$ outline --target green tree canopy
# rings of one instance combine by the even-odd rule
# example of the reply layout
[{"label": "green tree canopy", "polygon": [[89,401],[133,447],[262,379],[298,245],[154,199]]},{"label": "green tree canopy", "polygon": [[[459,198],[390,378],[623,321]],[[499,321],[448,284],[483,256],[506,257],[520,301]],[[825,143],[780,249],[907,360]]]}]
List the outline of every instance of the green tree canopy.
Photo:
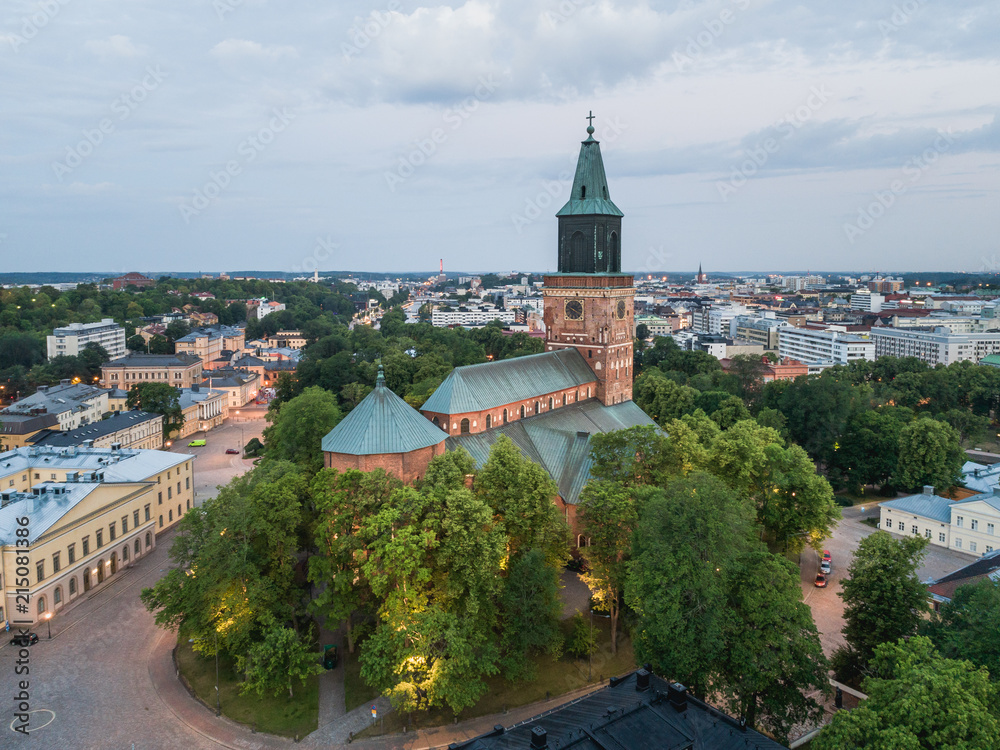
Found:
[{"label": "green tree canopy", "polygon": [[903,427],[899,436],[898,481],[901,486],[914,491],[925,485],[933,485],[938,492],[945,492],[958,481],[964,457],[956,430],[948,424],[928,417],[922,417]]},{"label": "green tree canopy", "polygon": [[148,412],[162,414],[164,418],[163,423],[163,436],[165,440],[183,426],[183,413],[180,407],[178,390],[169,384],[149,382],[136,384],[129,389],[126,400],[127,409],[140,409]]},{"label": "green tree canopy", "polygon": [[930,620],[921,623],[921,632],[931,638],[944,657],[955,659],[967,659],[977,666],[986,667],[994,681],[1000,682],[1000,581],[986,578],[974,583],[960,586],[955,592],[951,600],[941,605],[940,610],[932,615]]},{"label": "green tree canopy", "polygon": [[268,409],[267,420],[272,423],[263,432],[268,459],[292,461],[312,472],[318,471],[323,466],[323,455],[321,445],[323,437],[339,423],[343,416],[335,395],[315,385],[306,389],[299,395],[287,402]]}]

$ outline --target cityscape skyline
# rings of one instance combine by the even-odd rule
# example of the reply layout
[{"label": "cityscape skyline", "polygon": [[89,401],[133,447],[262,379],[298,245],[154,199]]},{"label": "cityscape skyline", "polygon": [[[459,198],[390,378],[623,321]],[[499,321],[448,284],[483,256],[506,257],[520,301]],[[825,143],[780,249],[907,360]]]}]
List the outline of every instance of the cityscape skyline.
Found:
[{"label": "cityscape skyline", "polygon": [[400,2],[281,8],[263,1],[219,0],[214,3],[181,2],[165,9],[140,1],[128,16],[90,15],[69,2],[13,3],[0,26],[0,49],[10,73],[0,85],[15,105],[5,113],[0,250],[7,272],[172,269],[275,268],[283,273],[412,272],[435,268],[443,255],[451,268],[483,268],[483,259],[503,257],[503,267],[554,271],[555,214],[568,196],[576,154],[591,111],[611,177],[608,189],[629,220],[622,242],[622,267],[636,273],[679,273],[700,258],[708,268],[743,268],[745,272],[821,266],[922,272],[998,270],[996,180],[1000,139],[996,39],[1000,14],[982,1],[938,7],[915,0],[895,5],[841,4],[835,16],[822,9],[741,0],[693,4],[552,2],[540,5],[469,2],[413,7]]}]

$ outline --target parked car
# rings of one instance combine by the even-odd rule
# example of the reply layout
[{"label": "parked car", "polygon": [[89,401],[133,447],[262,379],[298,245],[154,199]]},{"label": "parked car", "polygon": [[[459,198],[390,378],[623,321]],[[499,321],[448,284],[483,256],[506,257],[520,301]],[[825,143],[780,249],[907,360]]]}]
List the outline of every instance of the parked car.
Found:
[{"label": "parked car", "polygon": [[38,642],[39,638],[37,634],[33,632],[26,635],[22,634],[15,635],[11,640],[9,644],[16,646],[23,647],[32,645]]},{"label": "parked car", "polygon": [[814,584],[817,587],[827,587],[827,579],[825,574],[821,572],[818,572]]},{"label": "parked car", "polygon": [[820,571],[826,575],[829,575],[831,572],[831,560],[823,560],[820,565]]},{"label": "parked car", "polygon": [[228,449],[226,449],[225,453],[228,454],[234,454],[238,455],[239,454],[239,450],[232,448]]},{"label": "parked car", "polygon": [[204,439],[196,439],[189,442],[188,445],[190,447],[204,447],[208,442]]},{"label": "parked car", "polygon": [[828,550],[824,550],[823,552],[822,559],[825,561],[831,561],[832,559],[830,552]]}]

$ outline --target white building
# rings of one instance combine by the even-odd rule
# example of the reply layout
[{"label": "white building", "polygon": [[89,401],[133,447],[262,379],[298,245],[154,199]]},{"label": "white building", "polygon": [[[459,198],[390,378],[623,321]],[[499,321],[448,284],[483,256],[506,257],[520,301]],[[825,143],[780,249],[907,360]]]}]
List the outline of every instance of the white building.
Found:
[{"label": "white building", "polygon": [[986,356],[1000,353],[1000,332],[954,333],[945,327],[938,327],[932,330],[920,329],[902,329],[887,327],[871,329],[871,338],[874,343],[876,356],[909,357],[916,357],[933,366],[939,364],[947,365],[961,361],[971,361],[977,363]]},{"label": "white building", "polygon": [[432,312],[432,325],[436,327],[445,327],[454,325],[471,326],[484,325],[495,320],[499,320],[504,323],[513,323],[515,319],[515,313],[511,310],[501,310],[491,306],[484,306],[474,309],[455,309],[446,311],[436,310]]},{"label": "white building", "polygon": [[828,330],[817,330],[789,326],[779,329],[779,355],[782,359],[787,358],[798,360],[809,365],[821,363],[845,364],[857,360],[875,360],[875,345],[870,341],[835,328]]},{"label": "white building", "polygon": [[719,306],[710,308],[708,312],[707,329],[707,333],[711,334],[727,336],[733,336],[735,331],[731,329],[731,324],[739,315],[745,315],[747,311],[746,307],[738,305],[732,305],[730,306]]},{"label": "white building", "polygon": [[49,359],[62,355],[75,356],[85,349],[88,344],[93,343],[100,345],[108,352],[110,360],[126,355],[126,338],[124,329],[108,317],[97,323],[84,324],[76,323],[54,329],[53,334],[47,337],[47,355]]},{"label": "white building", "polygon": [[885,300],[885,295],[869,292],[859,292],[851,295],[850,302],[850,308],[854,310],[877,313],[882,311]]},{"label": "white building", "polygon": [[272,313],[284,310],[286,309],[286,304],[274,301],[261,300],[250,309],[256,314],[257,319],[260,320]]},{"label": "white building", "polygon": [[932,487],[925,487],[923,493],[885,502],[880,505],[880,528],[898,535],[924,536],[930,544],[977,556],[988,554],[999,547],[997,530],[1000,526],[1000,489],[990,493],[977,494],[963,500],[955,501],[935,495]]},{"label": "white building", "polygon": [[51,414],[57,418],[57,429],[63,431],[74,430],[82,426],[100,421],[108,410],[108,391],[91,385],[64,380],[57,386],[39,386],[34,394],[15,402],[2,411],[2,415],[32,415]]}]

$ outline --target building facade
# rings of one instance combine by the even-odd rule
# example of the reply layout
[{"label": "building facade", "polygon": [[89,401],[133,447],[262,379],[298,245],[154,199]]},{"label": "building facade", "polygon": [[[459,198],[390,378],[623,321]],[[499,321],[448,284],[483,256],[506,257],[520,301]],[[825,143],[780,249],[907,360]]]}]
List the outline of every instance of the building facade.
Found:
[{"label": "building facade", "polygon": [[457,308],[448,310],[433,310],[431,316],[431,324],[436,327],[445,327],[454,325],[471,326],[481,326],[496,320],[509,324],[515,322],[515,314],[513,310],[502,310],[490,305],[484,305],[471,308],[461,309]]},{"label": "building facade", "polygon": [[873,360],[875,356],[875,344],[860,337],[836,330],[820,330],[788,326],[779,330],[779,357],[793,359],[809,364],[820,363],[846,364],[858,360]]},{"label": "building facade", "polygon": [[221,390],[212,390],[203,388],[199,385],[194,385],[187,389],[183,390],[179,398],[179,404],[182,410],[183,422],[177,437],[179,439],[185,438],[196,432],[208,431],[223,424],[228,417],[229,411],[229,394]]},{"label": "building facade", "polygon": [[962,361],[978,362],[989,355],[1000,354],[1000,332],[962,333],[954,333],[946,328],[939,327],[932,330],[911,328],[907,329],[885,328],[873,328],[871,334],[876,356],[909,357],[916,357],[933,366],[939,364],[946,365]]},{"label": "building facade", "polygon": [[943,547],[967,554],[979,556],[993,552],[1000,547],[1000,488],[990,492],[977,494],[962,500],[955,501],[934,494],[933,487],[927,486],[922,493],[885,502],[880,505],[880,528],[898,535],[924,536],[931,545]]},{"label": "building facade", "polygon": [[193,384],[200,382],[203,368],[201,359],[185,354],[172,354],[155,355],[133,352],[124,357],[104,363],[102,367],[102,381],[108,388],[119,388],[126,391],[142,382],[157,382],[167,384],[177,388],[188,388]]},{"label": "building facade", "polygon": [[124,328],[116,324],[113,319],[107,318],[97,323],[86,324],[76,323],[54,329],[53,334],[47,337],[47,355],[49,359],[59,356],[76,356],[90,344],[94,343],[104,348],[111,359],[126,355],[126,338]]},{"label": "building facade", "polygon": [[108,410],[108,391],[91,385],[62,380],[58,386],[39,386],[34,394],[15,402],[0,413],[0,421],[17,421],[17,418],[53,415],[57,422],[50,428],[61,430],[73,430],[85,425],[100,421]]},{"label": "building facade", "polygon": [[155,450],[163,447],[163,415],[135,410],[116,412],[109,418],[66,432],[47,430],[37,434],[27,442],[32,446],[63,447],[87,445],[97,448],[110,448],[114,446],[129,449]]},{"label": "building facade", "polygon": [[200,358],[206,370],[212,367],[211,363],[219,357],[224,350],[231,352],[239,352],[243,350],[245,343],[245,329],[231,326],[211,326],[198,329],[175,341],[175,353]]},{"label": "building facade", "polygon": [[112,286],[115,291],[119,291],[127,288],[131,286],[140,289],[155,286],[156,281],[142,274],[135,272],[130,272],[112,280]]},{"label": "building facade", "polygon": [[[155,546],[157,533],[175,525],[193,505],[193,456],[154,451],[70,447],[64,448],[28,447],[0,454],[0,556],[2,560],[2,607],[0,627],[5,627],[8,619],[36,622],[113,580],[117,574]],[[15,617],[18,567],[29,567],[29,611]],[[29,517],[30,565],[18,565],[17,528],[22,528],[17,519]]]}]

